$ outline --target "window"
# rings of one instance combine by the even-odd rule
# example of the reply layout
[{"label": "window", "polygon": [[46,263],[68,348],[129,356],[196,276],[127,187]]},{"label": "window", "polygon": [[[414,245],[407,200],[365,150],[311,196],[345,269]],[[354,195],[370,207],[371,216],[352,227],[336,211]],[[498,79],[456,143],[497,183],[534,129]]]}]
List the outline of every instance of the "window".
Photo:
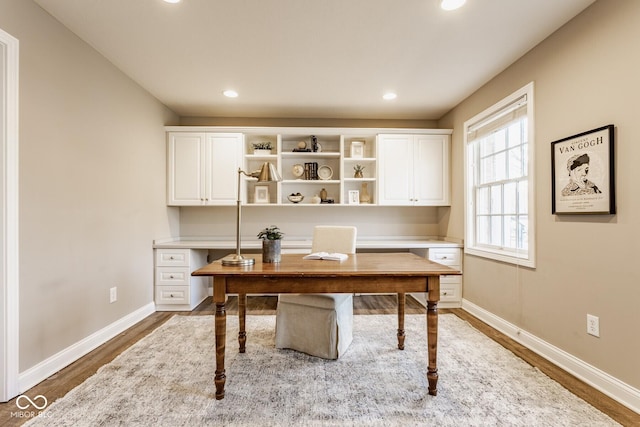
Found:
[{"label": "window", "polygon": [[465,197],[466,236],[465,252],[471,254],[535,268],[535,235],[533,201],[533,97],[533,82],[468,121],[464,125],[466,158],[465,173],[466,188]]}]

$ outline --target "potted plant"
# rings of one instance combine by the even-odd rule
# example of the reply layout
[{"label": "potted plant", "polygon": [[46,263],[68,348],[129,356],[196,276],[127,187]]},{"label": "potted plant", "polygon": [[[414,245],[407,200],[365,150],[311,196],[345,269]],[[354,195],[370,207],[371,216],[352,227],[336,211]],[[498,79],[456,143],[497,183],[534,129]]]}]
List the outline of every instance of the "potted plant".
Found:
[{"label": "potted plant", "polygon": [[273,225],[265,228],[258,233],[257,237],[262,240],[262,257],[263,263],[278,263],[281,259],[281,241],[283,234],[277,226]]},{"label": "potted plant", "polygon": [[354,167],[354,178],[363,178],[363,170],[365,167],[361,165],[357,164]]},{"label": "potted plant", "polygon": [[265,142],[257,142],[252,144],[253,146],[253,151],[255,155],[267,155],[271,154],[272,147],[271,142],[267,141]]}]

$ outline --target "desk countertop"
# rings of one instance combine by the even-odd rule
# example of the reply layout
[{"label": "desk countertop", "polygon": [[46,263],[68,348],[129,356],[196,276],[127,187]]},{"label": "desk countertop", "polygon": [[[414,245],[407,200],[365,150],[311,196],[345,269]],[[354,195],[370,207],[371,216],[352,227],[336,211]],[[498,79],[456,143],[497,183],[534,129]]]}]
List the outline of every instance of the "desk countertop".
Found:
[{"label": "desk countertop", "polygon": [[[404,239],[365,238],[356,240],[356,249],[408,249],[431,248],[459,248],[463,246],[459,243],[445,240],[433,239]],[[235,249],[236,245],[235,240],[205,240],[183,239],[168,239],[166,240],[155,240],[153,246],[156,249]],[[282,249],[289,250],[311,250],[311,239],[295,238],[290,239],[284,238],[281,245]],[[243,249],[260,249],[262,245],[260,239],[252,239],[250,240],[242,240],[241,244]]]}]

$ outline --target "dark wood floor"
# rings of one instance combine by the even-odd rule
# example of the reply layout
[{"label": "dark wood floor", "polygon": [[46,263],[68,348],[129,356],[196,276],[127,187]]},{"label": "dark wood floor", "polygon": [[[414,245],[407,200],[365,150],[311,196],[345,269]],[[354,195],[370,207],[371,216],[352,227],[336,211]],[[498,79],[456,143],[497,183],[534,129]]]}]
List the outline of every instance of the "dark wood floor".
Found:
[{"label": "dark wood floor", "polygon": [[[213,315],[216,308],[209,297],[192,312],[156,312],[137,324],[25,393],[29,396],[44,395],[50,403],[63,396],[125,350],[165,322],[175,314],[188,315]],[[440,313],[453,313],[530,364],[534,366],[572,392],[624,426],[640,426],[640,415],[634,412],[555,366],[469,314],[461,309],[441,309]],[[397,309],[395,296],[376,295],[378,296],[358,296],[354,298],[354,313],[358,315],[383,314],[395,314]],[[257,315],[275,315],[276,297],[249,296],[247,306],[248,314]],[[19,418],[14,415],[19,411],[14,398],[9,402],[0,404],[0,425],[8,427],[23,425],[29,418]],[[407,296],[406,314],[425,314],[425,308]],[[237,300],[232,296],[227,305],[227,314],[237,314]]]}]

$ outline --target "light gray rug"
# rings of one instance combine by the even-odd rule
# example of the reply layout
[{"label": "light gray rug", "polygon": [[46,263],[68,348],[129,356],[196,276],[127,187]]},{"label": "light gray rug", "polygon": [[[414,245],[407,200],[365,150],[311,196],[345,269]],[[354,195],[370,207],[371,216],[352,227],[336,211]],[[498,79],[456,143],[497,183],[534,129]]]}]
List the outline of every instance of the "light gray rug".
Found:
[{"label": "light gray rug", "polygon": [[354,321],[354,342],[339,361],[327,361],[292,351],[274,349],[274,316],[247,316],[247,354],[237,353],[237,316],[227,315],[226,398],[215,401],[213,316],[176,316],[130,348],[83,383],[47,408],[42,417],[31,420],[28,426],[260,426],[416,426],[609,426],[618,424],[452,314],[440,315],[438,396],[434,397],[427,394],[426,367],[426,328],[424,315],[407,315],[405,351],[396,350],[396,315],[357,315]]}]

